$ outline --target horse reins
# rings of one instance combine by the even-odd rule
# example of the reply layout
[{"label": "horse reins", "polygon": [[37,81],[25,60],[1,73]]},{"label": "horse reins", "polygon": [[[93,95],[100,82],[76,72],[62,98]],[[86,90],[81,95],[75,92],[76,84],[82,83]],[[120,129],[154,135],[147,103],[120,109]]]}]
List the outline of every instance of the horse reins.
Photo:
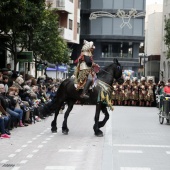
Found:
[{"label": "horse reins", "polygon": [[112,75],[112,74],[101,68],[100,67],[101,70],[108,74]]}]

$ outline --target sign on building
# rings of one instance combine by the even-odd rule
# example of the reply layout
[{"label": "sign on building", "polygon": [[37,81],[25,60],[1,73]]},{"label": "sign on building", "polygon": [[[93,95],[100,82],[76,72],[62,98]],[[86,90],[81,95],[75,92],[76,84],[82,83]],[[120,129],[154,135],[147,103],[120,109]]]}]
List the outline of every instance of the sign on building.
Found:
[{"label": "sign on building", "polygon": [[23,51],[25,52],[21,52],[17,53],[17,61],[20,62],[32,62],[33,60],[33,51]]}]

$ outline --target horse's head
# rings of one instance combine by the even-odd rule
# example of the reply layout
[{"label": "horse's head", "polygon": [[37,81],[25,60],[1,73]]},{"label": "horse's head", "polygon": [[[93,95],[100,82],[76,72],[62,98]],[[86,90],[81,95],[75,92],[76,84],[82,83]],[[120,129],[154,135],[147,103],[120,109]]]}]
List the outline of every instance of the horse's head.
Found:
[{"label": "horse's head", "polygon": [[113,60],[114,66],[114,71],[113,69],[114,73],[114,77],[119,84],[121,84],[125,81],[124,80],[122,77],[122,67],[118,61],[119,60],[115,59]]},{"label": "horse's head", "polygon": [[99,79],[110,85],[112,85],[113,81],[116,80],[120,85],[123,81],[122,77],[121,79],[122,75],[122,67],[118,61],[119,60],[115,59],[112,61],[114,62],[109,65],[104,67],[105,68],[100,68],[100,72],[97,74]]}]

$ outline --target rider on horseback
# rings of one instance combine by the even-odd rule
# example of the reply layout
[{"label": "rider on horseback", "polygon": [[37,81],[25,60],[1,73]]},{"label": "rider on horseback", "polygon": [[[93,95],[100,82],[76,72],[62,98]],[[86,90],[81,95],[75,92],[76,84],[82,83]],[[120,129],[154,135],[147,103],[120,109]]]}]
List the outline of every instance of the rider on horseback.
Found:
[{"label": "rider on horseback", "polygon": [[75,81],[78,85],[78,89],[82,89],[83,87],[83,91],[81,95],[79,96],[82,98],[87,99],[90,97],[87,94],[89,88],[92,84],[93,80],[93,78],[95,75],[94,68],[97,68],[97,71],[99,71],[99,65],[94,63],[93,60],[93,54],[92,54],[95,48],[92,41],[88,42],[89,41],[84,40],[84,44],[82,48],[81,53],[78,59],[77,60],[78,63],[75,77]]}]

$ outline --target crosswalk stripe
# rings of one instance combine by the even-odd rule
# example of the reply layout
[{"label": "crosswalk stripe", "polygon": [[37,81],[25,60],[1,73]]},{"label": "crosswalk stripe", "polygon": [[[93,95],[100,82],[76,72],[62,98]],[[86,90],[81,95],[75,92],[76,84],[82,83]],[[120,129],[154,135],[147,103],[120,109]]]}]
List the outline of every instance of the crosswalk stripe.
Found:
[{"label": "crosswalk stripe", "polygon": [[150,148],[148,147],[153,148],[170,148],[170,145],[139,145],[133,144],[135,145],[131,144],[113,144],[113,147],[143,147]]},{"label": "crosswalk stripe", "polygon": [[143,151],[139,150],[120,150],[117,152],[122,153],[143,153]]},{"label": "crosswalk stripe", "polygon": [[76,168],[72,166],[48,166],[44,169],[47,170],[75,170]]},{"label": "crosswalk stripe", "polygon": [[146,167],[121,167],[120,170],[152,170],[150,168]]}]

